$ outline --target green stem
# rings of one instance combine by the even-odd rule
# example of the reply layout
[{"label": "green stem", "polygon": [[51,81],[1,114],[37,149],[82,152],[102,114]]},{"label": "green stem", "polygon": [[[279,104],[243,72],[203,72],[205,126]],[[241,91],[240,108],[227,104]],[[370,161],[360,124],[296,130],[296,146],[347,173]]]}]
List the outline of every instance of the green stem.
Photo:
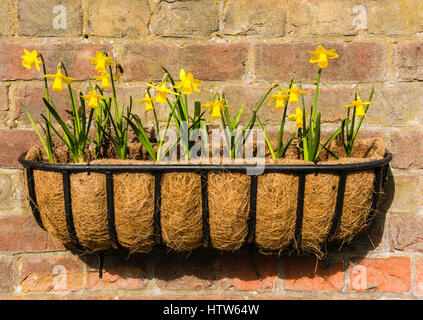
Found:
[{"label": "green stem", "polygon": [[315,93],[313,106],[312,109],[312,116],[310,124],[310,130],[312,135],[314,135],[314,125],[316,118],[316,112],[318,99],[320,83],[321,74],[322,68],[319,68],[318,74],[318,78],[317,80]]}]

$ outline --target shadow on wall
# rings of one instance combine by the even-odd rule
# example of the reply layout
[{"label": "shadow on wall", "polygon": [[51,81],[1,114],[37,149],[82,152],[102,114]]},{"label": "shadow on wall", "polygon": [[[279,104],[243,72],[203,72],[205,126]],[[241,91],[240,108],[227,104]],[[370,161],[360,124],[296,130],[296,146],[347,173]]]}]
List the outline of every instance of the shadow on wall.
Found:
[{"label": "shadow on wall", "polygon": [[126,287],[147,287],[150,280],[154,279],[157,286],[163,289],[202,289],[215,287],[218,282],[221,289],[249,290],[260,290],[273,289],[275,276],[294,281],[303,276],[312,277],[315,272],[322,274],[326,277],[344,271],[344,257],[348,256],[354,259],[359,259],[366,256],[369,251],[383,251],[383,237],[386,214],[393,200],[395,191],[395,185],[392,173],[389,168],[385,185],[385,194],[381,199],[380,210],[369,227],[354,238],[350,244],[331,243],[326,246],[327,258],[318,262],[314,256],[296,256],[294,251],[292,255],[286,254],[279,256],[262,255],[255,248],[247,246],[236,252],[232,253],[220,252],[216,250],[201,248],[188,253],[179,253],[158,248],[147,254],[136,254],[130,255],[114,251],[105,254],[102,269],[103,278],[99,279],[100,255],[84,255],[79,258],[87,264],[89,272],[88,280],[90,285],[94,287],[98,285],[103,288],[104,284],[100,286],[99,282],[120,283]]}]

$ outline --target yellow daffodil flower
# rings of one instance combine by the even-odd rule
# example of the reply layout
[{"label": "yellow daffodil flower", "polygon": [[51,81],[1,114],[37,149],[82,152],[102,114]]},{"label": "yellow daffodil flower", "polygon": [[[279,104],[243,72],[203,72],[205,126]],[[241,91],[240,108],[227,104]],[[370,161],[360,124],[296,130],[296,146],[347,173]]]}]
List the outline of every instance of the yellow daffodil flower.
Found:
[{"label": "yellow daffodil flower", "polygon": [[102,89],[106,89],[110,87],[109,78],[110,78],[108,74],[106,72],[102,72],[100,76],[95,76],[95,81],[101,81],[101,87]]},{"label": "yellow daffodil flower", "polygon": [[184,69],[180,69],[180,82],[176,83],[175,88],[179,88],[182,87],[182,91],[180,91],[184,94],[191,94],[193,90],[199,92],[201,92],[200,91],[197,86],[203,83],[202,81],[196,79],[195,80],[191,72],[186,75],[186,74]]},{"label": "yellow daffodil flower", "polygon": [[319,45],[314,52],[312,51],[307,51],[312,54],[312,56],[309,61],[311,63],[318,63],[319,68],[326,68],[328,65],[328,59],[334,59],[338,57],[339,56],[335,51],[336,49],[327,50],[321,45]]},{"label": "yellow daffodil flower", "polygon": [[151,87],[156,89],[158,91],[158,95],[154,98],[155,101],[161,103],[166,103],[167,101],[167,93],[173,94],[175,95],[179,95],[179,94],[171,90],[167,89],[166,82],[165,80],[160,87],[155,86],[151,84],[147,83],[147,85]]},{"label": "yellow daffodil flower", "polygon": [[146,93],[144,99],[134,100],[137,102],[141,103],[141,104],[145,103],[145,111],[149,111],[154,109],[153,106],[152,101],[156,99],[151,97]]},{"label": "yellow daffodil flower", "polygon": [[99,95],[93,90],[88,93],[88,95],[85,95],[81,97],[84,99],[88,99],[89,101],[88,106],[92,108],[97,108],[99,105],[99,99],[105,99],[105,97],[101,95]]},{"label": "yellow daffodil flower", "polygon": [[288,114],[289,120],[290,121],[296,121],[296,126],[297,128],[301,128],[303,125],[303,113],[301,108],[299,107],[296,108],[296,113],[294,114]]},{"label": "yellow daffodil flower", "polygon": [[38,59],[38,54],[36,50],[34,50],[31,52],[27,51],[29,50],[24,49],[24,52],[25,54],[21,56],[23,60],[22,59],[22,64],[24,68],[31,69],[33,65],[39,72],[40,70],[39,64],[42,62],[39,60]]},{"label": "yellow daffodil flower", "polygon": [[[307,93],[303,90],[297,88],[296,84],[293,84],[291,88],[289,89],[283,89],[282,92],[287,93],[289,93],[289,103],[298,103],[299,101],[298,95],[300,94],[303,95],[307,95]],[[287,98],[286,96],[285,99]]]},{"label": "yellow daffodil flower", "polygon": [[63,91],[63,83],[68,84],[72,84],[75,79],[62,75],[61,70],[59,67],[56,74],[51,74],[43,75],[44,78],[54,78],[52,89],[54,91],[59,92]]},{"label": "yellow daffodil flower", "polygon": [[285,107],[284,102],[288,97],[288,95],[283,95],[281,89],[280,91],[279,89],[277,94],[270,95],[271,98],[268,104],[270,105],[274,103],[276,103],[275,108],[276,110],[280,110],[284,108]]},{"label": "yellow daffodil flower", "polygon": [[209,101],[206,103],[202,105],[202,107],[209,108],[209,113],[211,114],[211,118],[214,120],[221,119],[221,111],[222,111],[226,108],[231,108],[230,106],[226,105],[225,104],[225,99],[222,99],[220,100],[216,97],[214,102]]},{"label": "yellow daffodil flower", "polygon": [[110,65],[113,66],[116,64],[112,61],[112,58],[107,56],[103,55],[103,53],[99,51],[96,52],[96,57],[94,58],[87,58],[90,60],[92,65],[95,65],[95,69],[96,71],[101,73],[106,71],[106,67]]},{"label": "yellow daffodil flower", "polygon": [[355,116],[360,117],[364,117],[365,115],[364,107],[374,102],[373,101],[363,102],[362,102],[360,97],[357,93],[357,100],[352,101],[352,102],[353,103],[343,106],[347,108],[356,107],[356,111]]}]

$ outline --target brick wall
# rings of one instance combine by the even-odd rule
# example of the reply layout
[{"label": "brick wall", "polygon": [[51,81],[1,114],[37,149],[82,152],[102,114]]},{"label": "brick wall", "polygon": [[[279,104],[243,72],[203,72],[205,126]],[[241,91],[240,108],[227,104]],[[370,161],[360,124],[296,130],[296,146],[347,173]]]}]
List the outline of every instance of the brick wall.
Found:
[{"label": "brick wall", "polygon": [[[423,298],[423,199],[422,195],[423,137],[423,0],[207,0],[167,1],[151,0],[0,0],[0,298],[96,298],[100,299],[149,298]],[[341,118],[344,111],[341,106],[351,100],[356,84],[366,93],[374,84],[377,91],[361,134],[383,137],[393,156],[390,194],[393,199],[387,214],[379,217],[369,230],[340,251],[331,249],[327,259],[316,264],[315,258],[294,256],[266,257],[246,249],[234,254],[222,254],[200,250],[188,255],[154,253],[129,258],[106,255],[103,280],[97,278],[97,258],[73,256],[36,225],[25,198],[22,169],[17,162],[17,156],[38,141],[18,103],[24,102],[36,116],[44,109],[40,98],[43,93],[43,83],[35,72],[21,68],[20,59],[23,48],[39,50],[46,57],[49,73],[53,73],[58,60],[64,61],[71,75],[79,80],[76,86],[87,89],[86,77],[90,75],[87,58],[103,47],[124,67],[124,75],[119,81],[119,95],[123,98],[130,94],[141,97],[146,81],[161,78],[160,64],[167,65],[173,73],[183,67],[205,82],[202,92],[192,98],[211,99],[215,90],[224,91],[230,105],[238,106],[242,103],[252,107],[269,86],[277,81],[285,83],[293,76],[311,86],[316,76],[316,66],[308,64],[308,52],[321,42],[337,50],[341,56],[324,71],[320,106],[328,127]],[[273,110],[264,106],[260,112],[262,120],[270,126],[279,124]],[[67,107],[63,96],[57,94],[54,99],[62,112]]]}]

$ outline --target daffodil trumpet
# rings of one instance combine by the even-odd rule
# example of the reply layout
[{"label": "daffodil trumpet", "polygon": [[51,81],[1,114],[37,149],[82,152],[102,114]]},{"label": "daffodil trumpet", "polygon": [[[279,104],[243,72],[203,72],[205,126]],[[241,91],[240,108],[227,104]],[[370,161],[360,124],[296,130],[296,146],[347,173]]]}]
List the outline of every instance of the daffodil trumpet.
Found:
[{"label": "daffodil trumpet", "polygon": [[[360,96],[360,92],[357,88],[355,95],[355,99],[350,104],[343,106],[348,109],[347,113],[347,117],[342,121],[340,129],[341,129],[341,140],[345,150],[346,157],[351,157],[353,147],[355,139],[361,126],[363,120],[367,112],[369,107],[373,102],[372,100],[374,92],[374,87],[372,87],[369,98],[367,102],[362,101]],[[360,118],[356,126],[356,117]],[[354,111],[350,112],[351,108]]]}]

